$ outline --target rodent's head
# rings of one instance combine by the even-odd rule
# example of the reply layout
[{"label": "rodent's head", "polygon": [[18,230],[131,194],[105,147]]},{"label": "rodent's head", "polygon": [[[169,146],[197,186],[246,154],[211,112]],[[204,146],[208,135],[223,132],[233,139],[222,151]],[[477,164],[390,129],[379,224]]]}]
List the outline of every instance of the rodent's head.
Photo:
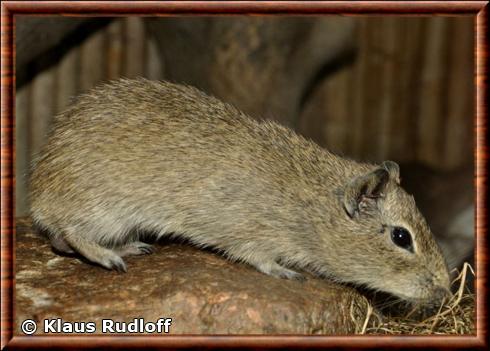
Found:
[{"label": "rodent's head", "polygon": [[340,201],[345,211],[344,227],[341,242],[347,240],[354,244],[345,246],[345,255],[349,257],[348,266],[343,273],[351,281],[365,285],[371,288],[388,292],[409,301],[426,305],[435,305],[440,303],[442,299],[449,296],[449,274],[445,260],[425,220],[417,208],[413,197],[406,193],[400,186],[399,165],[390,161],[385,161],[381,166],[365,174],[350,180],[342,190]]}]

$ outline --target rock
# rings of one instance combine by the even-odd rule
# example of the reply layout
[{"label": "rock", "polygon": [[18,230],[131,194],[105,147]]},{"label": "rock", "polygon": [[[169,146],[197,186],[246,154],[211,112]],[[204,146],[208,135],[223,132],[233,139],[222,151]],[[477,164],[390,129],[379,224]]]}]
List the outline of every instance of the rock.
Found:
[{"label": "rock", "polygon": [[[367,310],[367,300],[353,289],[309,276],[306,282],[282,280],[267,276],[244,264],[232,263],[215,253],[194,248],[189,245],[175,243],[157,244],[153,255],[126,258],[128,273],[121,273],[105,270],[72,257],[63,257],[53,253],[48,240],[31,229],[31,221],[25,218],[17,219],[16,250],[16,322],[15,333],[20,334],[19,326],[22,321],[29,318],[39,323],[46,319],[60,318],[64,321],[79,322],[96,322],[98,334],[102,318],[130,322],[137,318],[143,318],[148,322],[154,322],[161,318],[173,318],[169,333],[216,334],[260,334],[267,333],[310,334],[343,334],[356,332],[356,324],[351,314],[362,320]],[[43,334],[39,327],[36,334]]]}]

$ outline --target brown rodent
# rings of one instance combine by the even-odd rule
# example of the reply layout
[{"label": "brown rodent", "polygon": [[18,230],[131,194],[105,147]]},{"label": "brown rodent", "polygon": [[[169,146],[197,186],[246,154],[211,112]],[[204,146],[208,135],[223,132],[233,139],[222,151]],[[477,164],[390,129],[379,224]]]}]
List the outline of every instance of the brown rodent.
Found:
[{"label": "brown rodent", "polygon": [[289,278],[301,277],[290,268],[302,269],[343,282],[349,282],[388,292],[407,300],[421,302],[439,302],[449,291],[449,278],[445,261],[424,219],[417,209],[413,198],[399,186],[399,169],[396,163],[387,161],[380,165],[361,163],[334,155],[288,129],[272,122],[253,120],[235,108],[191,87],[163,82],[121,79],[98,87],[83,95],[64,112],[55,117],[51,134],[34,167],[30,180],[32,217],[38,225],[48,231],[53,246],[60,251],[74,251],[109,269],[126,270],[122,255],[151,253],[151,245],[138,241],[139,230],[151,231],[157,236],[178,235],[199,246],[216,248],[232,260],[243,261],[270,275]]}]

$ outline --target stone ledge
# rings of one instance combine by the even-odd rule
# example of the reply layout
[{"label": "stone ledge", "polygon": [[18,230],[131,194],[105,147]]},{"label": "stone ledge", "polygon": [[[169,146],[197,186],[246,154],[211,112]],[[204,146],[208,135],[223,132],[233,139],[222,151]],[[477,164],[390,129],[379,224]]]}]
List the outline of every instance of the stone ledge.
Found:
[{"label": "stone ledge", "polygon": [[27,318],[40,322],[45,319],[60,318],[64,321],[92,321],[98,324],[104,319],[131,322],[137,317],[153,323],[160,318],[172,318],[171,334],[347,334],[355,332],[356,325],[351,316],[352,309],[358,313],[366,313],[367,301],[353,289],[311,277],[305,282],[283,280],[267,276],[244,264],[232,263],[215,254],[180,244],[156,245],[156,252],[150,256],[126,257],[129,272],[122,274],[87,264],[75,258],[59,256],[52,252],[49,241],[32,230],[30,219],[18,218],[16,235],[15,334],[20,335],[19,324]]}]

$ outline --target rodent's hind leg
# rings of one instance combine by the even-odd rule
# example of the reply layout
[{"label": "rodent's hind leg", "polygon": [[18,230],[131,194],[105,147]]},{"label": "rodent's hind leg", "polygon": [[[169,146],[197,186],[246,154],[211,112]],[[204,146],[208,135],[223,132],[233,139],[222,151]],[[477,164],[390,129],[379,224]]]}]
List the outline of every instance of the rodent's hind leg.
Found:
[{"label": "rodent's hind leg", "polygon": [[264,273],[278,278],[282,278],[296,280],[305,280],[305,277],[299,273],[284,267],[273,261],[263,263],[255,263],[257,264],[252,263],[258,270]]},{"label": "rodent's hind leg", "polygon": [[66,242],[72,248],[87,259],[108,269],[114,269],[120,272],[126,272],[127,270],[126,265],[122,258],[116,253],[113,250],[103,247],[95,242],[87,239],[79,235],[65,235],[63,237]]},{"label": "rodent's hind leg", "polygon": [[135,255],[143,255],[150,254],[154,252],[154,249],[152,245],[143,242],[137,241],[135,241],[114,249],[114,253],[115,252],[122,257],[126,256]]}]

